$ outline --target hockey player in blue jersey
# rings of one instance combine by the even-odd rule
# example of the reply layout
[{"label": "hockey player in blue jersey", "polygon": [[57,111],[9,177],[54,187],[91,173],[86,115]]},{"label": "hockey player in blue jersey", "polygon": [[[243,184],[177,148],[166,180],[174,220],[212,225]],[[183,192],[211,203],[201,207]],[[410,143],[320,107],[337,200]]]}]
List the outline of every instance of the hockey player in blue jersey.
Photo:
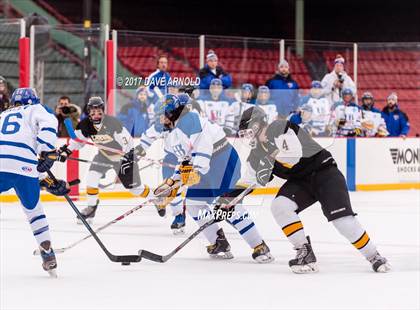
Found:
[{"label": "hockey player in blue jersey", "polygon": [[[197,113],[185,108],[176,95],[167,95],[161,103],[159,111],[160,115],[160,121],[167,133],[164,138],[165,151],[176,156],[178,165],[173,174],[154,190],[156,197],[175,184],[187,186],[186,199],[187,213],[201,226],[209,220],[205,213],[211,212],[210,206],[215,203],[219,208],[223,206],[232,193],[238,191],[236,184],[240,177],[240,171],[241,165],[239,157],[236,151],[227,140],[222,128],[202,117]],[[242,205],[235,205],[235,215],[226,220],[237,230],[253,250],[252,256],[255,261],[262,263],[271,262],[273,258],[267,246],[259,234],[253,221]],[[223,231],[216,223],[206,229],[203,233],[210,243],[206,250],[212,258],[234,258],[230,251],[230,245],[226,239]],[[164,198],[166,204],[177,195],[177,188]]]},{"label": "hockey player in blue jersey", "polygon": [[18,88],[13,92],[9,109],[0,114],[0,193],[13,188],[20,201],[40,250],[43,262],[41,267],[52,276],[56,277],[57,262],[52,248],[48,222],[40,201],[40,187],[46,188],[53,195],[65,195],[70,191],[67,182],[60,180],[56,183],[47,177],[40,181],[39,177],[41,173],[48,171],[53,165],[58,155],[54,147],[57,137],[57,127],[58,123],[56,117],[41,104],[34,90],[30,88]]}]

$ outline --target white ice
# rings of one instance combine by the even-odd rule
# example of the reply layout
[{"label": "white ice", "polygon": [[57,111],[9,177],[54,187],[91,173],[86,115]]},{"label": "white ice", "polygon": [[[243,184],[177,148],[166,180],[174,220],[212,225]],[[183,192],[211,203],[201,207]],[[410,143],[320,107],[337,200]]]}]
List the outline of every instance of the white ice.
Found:
[{"label": "white ice", "polygon": [[[58,279],[51,279],[40,267],[40,258],[32,255],[36,244],[18,204],[2,204],[0,217],[1,249],[1,286],[0,309],[254,309],[258,308],[271,309],[416,309],[420,307],[419,294],[420,290],[419,265],[420,191],[389,191],[385,192],[360,192],[351,194],[354,209],[381,253],[388,258],[394,270],[387,274],[375,274],[367,262],[324,218],[318,204],[301,213],[306,232],[310,235],[318,260],[320,273],[307,275],[295,275],[289,270],[287,262],[295,253],[270,214],[270,197],[252,197],[248,199],[249,209],[254,211],[256,224],[276,259],[273,264],[261,265],[253,261],[249,247],[230,226],[223,224],[235,258],[229,261],[215,261],[207,257],[204,239],[195,240],[165,264],[160,264],[144,260],[139,263],[126,266],[110,262],[94,241],[90,239],[65,253],[58,255]],[[100,236],[111,252],[118,254],[136,254],[141,247],[165,255],[184,240],[185,236],[173,236],[169,228],[172,217],[159,218],[154,208],[150,206],[139,211],[104,231]],[[55,247],[63,247],[87,234],[85,227],[76,225],[73,210],[65,203],[44,203]],[[136,199],[120,201],[103,201],[94,226],[102,225],[135,205]],[[193,232],[197,227],[189,217],[187,223],[187,233]],[[78,201],[80,208],[86,203]]]}]

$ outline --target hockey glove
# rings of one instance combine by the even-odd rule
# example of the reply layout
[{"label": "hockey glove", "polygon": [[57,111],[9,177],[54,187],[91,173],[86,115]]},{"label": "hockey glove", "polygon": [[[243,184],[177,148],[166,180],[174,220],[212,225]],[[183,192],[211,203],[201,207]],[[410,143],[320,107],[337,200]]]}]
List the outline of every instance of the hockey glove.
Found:
[{"label": "hockey glove", "polygon": [[213,209],[213,214],[215,222],[218,222],[226,220],[232,216],[234,211],[234,205],[230,205],[230,202],[236,197],[228,197],[222,196],[217,199],[215,207]]},{"label": "hockey glove", "polygon": [[63,196],[69,193],[70,191],[69,185],[65,181],[61,180],[57,180],[57,182],[55,182],[51,179],[48,177],[44,178],[46,179],[40,180],[39,184],[41,188],[45,188],[48,192],[56,196]]},{"label": "hockey glove", "polygon": [[58,149],[58,156],[57,160],[61,162],[65,162],[67,159],[72,153],[72,151],[68,149],[68,145],[64,145]]},{"label": "hockey glove", "polygon": [[262,186],[266,186],[266,184],[270,182],[273,178],[272,172],[274,165],[274,159],[273,159],[266,156],[260,159],[258,168],[256,172],[256,174],[257,182]]},{"label": "hockey glove", "polygon": [[168,178],[160,185],[154,190],[154,194],[156,198],[154,202],[156,206],[160,209],[164,208],[175,198],[180,187],[180,182],[174,180],[170,178]]},{"label": "hockey glove", "polygon": [[144,149],[141,145],[139,145],[135,147],[134,150],[135,155],[139,157],[143,157],[147,154],[146,153]]},{"label": "hockey glove", "polygon": [[39,172],[45,172],[51,168],[56,160],[58,159],[59,155],[57,151],[55,150],[51,151],[44,151],[40,153],[40,157],[38,161],[37,170]]},{"label": "hockey glove", "polygon": [[130,170],[132,170],[134,165],[134,158],[136,157],[134,154],[134,149],[131,149],[131,150],[122,157],[121,156],[120,165],[120,173],[121,175],[125,175],[130,173]]},{"label": "hockey glove", "polygon": [[179,169],[181,176],[181,180],[183,184],[183,185],[192,186],[197,184],[200,183],[201,177],[198,171],[194,169],[193,165],[189,162],[184,162],[186,163],[182,163]]}]

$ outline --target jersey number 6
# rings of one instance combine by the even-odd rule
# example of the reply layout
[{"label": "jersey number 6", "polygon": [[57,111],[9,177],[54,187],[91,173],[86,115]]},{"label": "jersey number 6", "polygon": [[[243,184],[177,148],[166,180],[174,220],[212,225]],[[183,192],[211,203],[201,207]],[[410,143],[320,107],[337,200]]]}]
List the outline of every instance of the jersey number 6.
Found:
[{"label": "jersey number 6", "polygon": [[19,131],[20,127],[20,125],[19,123],[15,121],[11,121],[12,116],[13,117],[15,117],[18,119],[22,119],[22,115],[19,113],[14,113],[7,115],[6,118],[5,118],[1,129],[1,133],[4,134],[13,134]]}]

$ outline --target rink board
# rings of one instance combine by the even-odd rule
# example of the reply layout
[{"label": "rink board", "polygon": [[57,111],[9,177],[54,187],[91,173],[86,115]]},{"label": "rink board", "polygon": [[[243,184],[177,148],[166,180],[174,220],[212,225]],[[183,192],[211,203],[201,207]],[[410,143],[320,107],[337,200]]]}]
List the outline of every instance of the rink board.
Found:
[{"label": "rink board", "polygon": [[[317,138],[317,142],[331,152],[335,159],[339,168],[347,179],[348,188],[352,191],[415,189],[420,189],[420,138],[414,138],[360,138],[356,139],[336,138]],[[58,178],[69,179],[80,178],[81,182],[79,187],[80,193],[80,199],[84,199],[85,195],[86,183],[85,177],[90,164],[79,162],[75,169],[68,169],[68,163],[56,163],[52,169]],[[120,199],[130,198],[134,197],[119,184],[101,190],[101,199]],[[142,180],[153,188],[162,181],[160,168],[153,166],[140,171]],[[163,158],[163,140],[158,140],[150,148],[147,153],[147,158],[158,159]],[[284,181],[276,178],[266,187],[258,189],[254,194],[275,194]],[[240,155],[242,162],[245,162],[249,149],[238,140],[230,139]],[[92,159],[98,150],[94,147],[88,145],[79,151],[79,157],[85,159]],[[11,191],[0,196],[0,202],[10,202],[17,201],[17,196]],[[101,182],[103,184],[114,183],[116,175],[113,171],[109,171],[106,176]],[[53,196],[43,192],[41,199],[45,201],[58,200]],[[59,139],[57,146],[65,144],[68,139]],[[148,162],[142,161],[140,167],[148,164]],[[76,163],[72,162],[73,168]]]}]

